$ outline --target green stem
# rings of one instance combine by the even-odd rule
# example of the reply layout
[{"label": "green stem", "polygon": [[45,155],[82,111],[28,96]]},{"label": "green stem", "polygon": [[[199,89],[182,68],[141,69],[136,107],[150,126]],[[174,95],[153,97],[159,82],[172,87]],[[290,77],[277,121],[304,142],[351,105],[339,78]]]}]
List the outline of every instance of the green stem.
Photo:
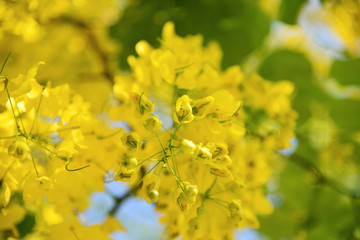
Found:
[{"label": "green stem", "polygon": [[166,168],[175,178],[178,184],[182,190],[183,191],[184,191],[184,187],[183,189],[181,182],[172,169],[170,165],[171,164],[167,164],[167,165],[169,168],[170,169]]},{"label": "green stem", "polygon": [[[32,153],[31,154],[31,150],[30,149],[30,153],[32,161],[36,174],[38,178],[40,177],[35,163],[35,160]],[[29,143],[28,138],[26,138],[26,141],[29,148],[30,148],[30,144]]]},{"label": "green stem", "polygon": [[55,156],[56,157],[64,161],[68,161],[68,158],[63,156],[58,155],[57,153],[44,146],[37,142],[31,139],[28,139],[37,145],[44,149]]},{"label": "green stem", "polygon": [[37,134],[35,135],[40,136],[50,134],[57,132],[66,131],[75,129],[79,129],[81,127],[79,126],[75,126],[73,127],[63,128],[53,131],[44,132],[39,134]]},{"label": "green stem", "polygon": [[160,178],[165,167],[166,167],[166,163],[165,162],[161,168],[161,170],[157,178],[154,188],[156,190],[159,183]]},{"label": "green stem", "polygon": [[9,91],[8,90],[7,83],[5,83],[5,90],[7,94],[8,98],[12,111],[13,116],[16,124],[16,126],[19,132],[21,133],[20,127],[17,121],[17,120],[14,109],[12,103]]},{"label": "green stem", "polygon": [[163,152],[163,150],[160,151],[145,159],[142,159],[141,162],[136,165],[136,167],[137,167],[143,163],[143,162],[151,160],[151,158]]},{"label": "green stem", "polygon": [[90,166],[91,165],[87,165],[79,168],[73,169],[69,169],[68,166],[69,165],[71,161],[69,160],[68,160],[65,166],[65,169],[68,171],[78,171],[86,168]]},{"label": "green stem", "polygon": [[205,196],[208,197],[210,196],[210,192],[215,185],[217,180],[217,176],[216,175],[211,185],[205,193]]},{"label": "green stem", "polygon": [[340,194],[344,195],[352,199],[360,199],[360,194],[351,192],[344,188],[340,186],[337,182],[332,179],[329,178],[323,174],[317,166],[310,161],[304,157],[298,154],[293,154],[293,155],[289,157],[289,160],[294,163],[306,170],[313,173],[316,178],[317,182],[318,183],[327,186]]},{"label": "green stem", "polygon": [[10,51],[3,64],[1,69],[0,74],[2,73],[7,62],[9,58],[12,53],[11,51]]},{"label": "green stem", "polygon": [[166,156],[166,152],[163,146],[157,133],[156,132],[156,136],[161,147],[164,153],[164,156]]},{"label": "green stem", "polygon": [[155,168],[156,168],[159,163],[163,161],[159,161],[146,173],[134,187],[135,188],[139,187],[138,186],[149,173]]},{"label": "green stem", "polygon": [[122,132],[123,130],[124,129],[120,129],[118,130],[113,133],[106,136],[97,136],[97,139],[101,140],[104,139],[110,138]]},{"label": "green stem", "polygon": [[24,132],[24,133],[22,134],[27,135],[26,132],[26,130],[22,120],[22,117],[20,116],[20,112],[18,107],[15,101],[15,106],[18,112],[20,121],[21,124]]},{"label": "green stem", "polygon": [[16,135],[3,137],[0,137],[0,139],[6,139],[15,138],[19,135],[17,133]]},{"label": "green stem", "polygon": [[35,125],[35,123],[37,119],[39,112],[40,107],[42,100],[43,94],[42,94],[45,88],[43,88],[40,96],[39,103],[38,103],[34,119],[29,133],[30,136],[32,132]]}]

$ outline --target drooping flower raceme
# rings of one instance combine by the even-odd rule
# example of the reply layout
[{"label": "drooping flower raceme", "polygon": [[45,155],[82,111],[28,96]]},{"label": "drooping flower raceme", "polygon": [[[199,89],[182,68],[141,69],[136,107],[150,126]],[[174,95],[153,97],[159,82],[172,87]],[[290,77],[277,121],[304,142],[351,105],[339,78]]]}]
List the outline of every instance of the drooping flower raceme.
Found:
[{"label": "drooping flower raceme", "polygon": [[[221,52],[217,44],[213,43],[203,48],[201,36],[180,37],[175,34],[173,23],[167,23],[164,28],[160,47],[155,49],[143,40],[136,45],[138,57],[130,56],[128,60],[132,70],[130,74],[118,78],[114,88],[114,95],[119,96],[117,105],[109,106],[111,119],[128,122],[132,132],[138,133],[141,145],[137,151],[130,154],[138,160],[136,171],[145,171],[133,184],[137,186],[142,183],[141,196],[149,202],[156,202],[156,209],[164,214],[160,221],[166,225],[166,233],[170,240],[182,235],[186,239],[227,239],[232,237],[231,230],[247,226],[257,228],[259,224],[256,215],[272,213],[272,207],[266,196],[265,186],[273,170],[272,166],[276,161],[275,150],[290,147],[289,139],[293,136],[296,114],[291,108],[290,103],[293,85],[286,81],[271,83],[256,75],[244,76],[239,66],[234,66],[222,71],[220,66]],[[157,121],[165,121],[164,115],[172,116],[172,123],[161,124]]]}]

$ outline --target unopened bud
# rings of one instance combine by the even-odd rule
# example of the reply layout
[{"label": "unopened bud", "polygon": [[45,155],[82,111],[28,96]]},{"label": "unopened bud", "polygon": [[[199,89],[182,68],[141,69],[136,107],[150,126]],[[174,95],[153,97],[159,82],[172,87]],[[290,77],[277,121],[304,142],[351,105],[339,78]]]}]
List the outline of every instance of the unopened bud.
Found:
[{"label": "unopened bud", "polygon": [[213,143],[210,143],[206,144],[206,146],[210,151],[212,153],[212,157],[214,158],[217,157],[221,157],[227,155],[228,153],[227,147],[225,145],[217,143],[218,144]]},{"label": "unopened bud", "polygon": [[207,147],[204,147],[200,145],[199,144],[196,148],[196,160],[197,160],[205,164],[208,164],[212,158],[212,155],[210,151]]},{"label": "unopened bud", "polygon": [[228,207],[230,212],[238,212],[242,210],[242,204],[241,200],[232,200],[229,204],[229,206]]},{"label": "unopened bud", "polygon": [[199,216],[203,216],[205,213],[205,208],[202,206],[201,206],[197,208],[197,215]]},{"label": "unopened bud", "polygon": [[223,156],[211,159],[213,160],[211,161],[215,164],[227,166],[227,165],[231,165],[232,161],[228,155],[224,156]]},{"label": "unopened bud", "polygon": [[156,115],[150,117],[146,120],[145,121],[144,126],[149,132],[156,133],[160,131],[162,124],[162,123]]},{"label": "unopened bud", "polygon": [[11,143],[11,144],[8,148],[8,154],[11,156],[21,159],[25,158],[26,154],[29,150],[28,145],[26,143],[18,141],[15,141]]},{"label": "unopened bud", "polygon": [[184,191],[187,196],[191,198],[196,197],[196,196],[198,193],[198,189],[196,185],[188,185],[184,187]]},{"label": "unopened bud", "polygon": [[209,96],[204,98],[198,99],[193,101],[191,105],[192,107],[192,112],[195,118],[195,119],[199,119],[204,118],[208,110],[212,105],[213,101],[214,103],[214,98],[211,96]]},{"label": "unopened bud", "polygon": [[121,165],[125,168],[131,170],[129,169],[133,169],[137,166],[137,162],[138,163],[136,158],[135,157],[131,157],[126,155],[126,157],[125,155],[121,163]]},{"label": "unopened bud", "polygon": [[133,100],[135,103],[137,107],[137,108],[141,115],[151,114],[154,110],[154,104],[144,96],[144,94],[133,93],[132,96]]},{"label": "unopened bud", "polygon": [[216,176],[223,177],[227,177],[231,176],[231,174],[229,170],[225,167],[212,166],[210,169],[210,173]]},{"label": "unopened bud", "polygon": [[173,113],[173,115],[174,121],[180,124],[187,123],[191,122],[194,118],[194,116],[192,113],[192,109],[190,103],[190,99],[187,95],[183,95],[183,96],[177,99],[175,109]]},{"label": "unopened bud", "polygon": [[180,149],[184,154],[193,155],[196,148],[196,146],[193,142],[189,140],[184,139],[181,141],[180,148]]},{"label": "unopened bud", "polygon": [[126,146],[128,151],[132,152],[136,151],[140,143],[140,138],[137,133],[133,132],[129,132],[131,133],[124,134],[121,139],[123,144]]},{"label": "unopened bud", "polygon": [[159,192],[156,190],[152,190],[148,193],[148,197],[151,202],[157,202],[157,201],[159,197]]}]

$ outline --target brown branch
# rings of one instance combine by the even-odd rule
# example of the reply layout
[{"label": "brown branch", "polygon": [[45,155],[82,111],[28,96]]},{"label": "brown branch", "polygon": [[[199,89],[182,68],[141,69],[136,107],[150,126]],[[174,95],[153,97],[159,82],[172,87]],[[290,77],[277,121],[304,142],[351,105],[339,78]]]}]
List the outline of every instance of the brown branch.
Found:
[{"label": "brown branch", "polygon": [[61,17],[53,20],[53,22],[58,23],[62,23],[69,24],[76,27],[82,31],[87,39],[92,49],[95,53],[99,59],[101,63],[103,69],[102,74],[106,80],[107,79],[111,84],[114,84],[114,75],[115,75],[111,66],[111,62],[108,55],[104,49],[102,47],[95,33],[91,27],[83,21],[65,16]]},{"label": "brown branch", "polygon": [[316,177],[316,181],[317,183],[328,187],[339,193],[348,197],[351,199],[360,199],[360,193],[351,191],[340,186],[337,182],[323,174],[319,168],[313,163],[304,157],[296,153],[289,157],[290,161],[296,164],[306,170],[312,173]]},{"label": "brown branch", "polygon": [[[141,183],[130,189],[128,191],[125,195],[120,198],[117,198],[114,206],[109,213],[110,214],[114,216],[117,210],[123,202],[125,200],[132,196],[136,195],[139,190],[140,190],[142,186],[142,181]],[[140,179],[142,179],[145,175],[146,174],[145,167],[141,167],[140,170]]]}]

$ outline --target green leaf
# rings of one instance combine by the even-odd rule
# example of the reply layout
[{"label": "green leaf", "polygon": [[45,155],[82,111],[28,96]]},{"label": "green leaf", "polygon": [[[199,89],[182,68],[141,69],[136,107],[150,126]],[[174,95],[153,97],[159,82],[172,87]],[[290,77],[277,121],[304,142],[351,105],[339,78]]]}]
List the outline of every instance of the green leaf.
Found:
[{"label": "green leaf", "polygon": [[306,0],[283,0],[281,3],[279,10],[279,19],[284,22],[288,24],[296,24],[299,12],[301,9],[303,5],[303,4],[307,2]]},{"label": "green leaf", "polygon": [[269,80],[273,81],[288,80],[294,83],[295,87],[295,98],[292,104],[294,109],[299,113],[299,117],[297,121],[299,126],[300,125],[305,122],[310,116],[310,110],[309,106],[314,102],[326,102],[330,99],[317,84],[314,79],[312,66],[307,58],[302,54],[286,50],[280,50],[269,55],[261,64],[259,70],[260,75]]},{"label": "green leaf", "polygon": [[36,223],[35,216],[33,214],[27,213],[23,221],[16,225],[17,230],[19,231],[20,237],[23,237],[32,232],[33,229]]},{"label": "green leaf", "polygon": [[334,121],[338,126],[340,131],[348,131],[351,133],[355,132],[360,130],[360,101],[351,100],[347,99],[342,99],[344,100],[333,100],[330,105],[331,107],[331,116]]},{"label": "green leaf", "polygon": [[126,7],[122,17],[111,29],[110,34],[122,45],[122,50],[119,56],[120,60],[120,64],[122,68],[128,68],[126,60],[128,55],[135,55],[135,44],[142,39],[146,40],[155,47],[159,46],[157,39],[161,34],[161,30],[165,22],[172,21],[175,23],[176,31],[180,36],[185,36],[191,34],[202,34],[206,43],[210,41],[215,41],[219,42],[224,53],[223,66],[224,67],[240,63],[244,57],[261,45],[264,38],[269,33],[270,23],[270,19],[261,9],[255,1],[245,0],[234,1],[232,0],[200,0],[196,1],[188,0],[177,1],[173,0],[161,1],[155,1],[139,0]]},{"label": "green leaf", "polygon": [[349,60],[345,60],[347,61],[342,60],[338,60],[334,62],[330,73],[330,76],[336,79],[340,84],[345,85],[351,85],[351,84],[360,86],[360,77],[359,79],[360,73],[360,59],[353,59]]}]

